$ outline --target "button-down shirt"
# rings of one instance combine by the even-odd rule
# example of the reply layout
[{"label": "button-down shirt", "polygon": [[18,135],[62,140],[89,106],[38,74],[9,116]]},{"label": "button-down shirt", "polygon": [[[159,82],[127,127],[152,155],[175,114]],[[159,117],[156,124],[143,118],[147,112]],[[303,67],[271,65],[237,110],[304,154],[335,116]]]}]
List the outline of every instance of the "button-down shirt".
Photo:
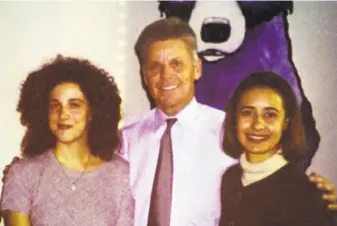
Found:
[{"label": "button-down shirt", "polygon": [[[206,226],[214,226],[218,225],[221,210],[220,199],[220,192],[221,178],[226,168],[238,161],[227,156],[221,149],[221,137],[222,125],[225,113],[219,110],[197,103],[194,98],[183,110],[176,115],[177,121],[173,126],[171,132],[173,155],[173,179],[171,219],[171,226],[187,226],[191,225]],[[131,188],[136,202],[135,217],[135,226],[146,226],[147,222],[152,188],[155,174],[159,150],[160,140],[166,127],[165,121],[168,117],[158,109],[154,109],[123,128],[122,135],[123,142],[121,153],[129,160],[130,166],[130,174]]]}]

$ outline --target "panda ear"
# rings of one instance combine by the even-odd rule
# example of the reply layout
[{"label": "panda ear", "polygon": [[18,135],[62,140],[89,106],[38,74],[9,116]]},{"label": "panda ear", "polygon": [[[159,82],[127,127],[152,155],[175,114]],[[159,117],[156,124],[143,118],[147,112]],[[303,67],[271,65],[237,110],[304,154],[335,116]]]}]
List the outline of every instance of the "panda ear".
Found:
[{"label": "panda ear", "polygon": [[158,9],[160,13],[160,15],[161,19],[164,15],[165,13],[165,17],[167,17],[166,14],[166,7],[167,1],[160,1],[158,0],[159,4],[158,7]]},{"label": "panda ear", "polygon": [[246,25],[247,29],[252,28],[264,22],[270,21],[274,17],[282,12],[286,15],[291,14],[293,11],[293,1],[238,1],[238,5],[239,5],[246,20]]},{"label": "panda ear", "polygon": [[161,17],[163,17],[163,13],[164,14],[166,18],[173,17],[177,17],[186,22],[188,22],[191,16],[193,10],[195,6],[196,1],[184,0],[186,1],[173,1],[175,0],[167,1],[162,1],[158,0],[159,4],[158,9],[160,13]]}]

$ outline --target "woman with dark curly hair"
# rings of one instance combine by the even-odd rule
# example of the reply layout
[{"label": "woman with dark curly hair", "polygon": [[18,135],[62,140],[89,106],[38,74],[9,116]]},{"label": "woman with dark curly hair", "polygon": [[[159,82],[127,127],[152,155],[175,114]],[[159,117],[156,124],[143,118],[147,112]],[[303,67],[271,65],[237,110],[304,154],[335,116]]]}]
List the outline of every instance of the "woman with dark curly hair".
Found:
[{"label": "woman with dark curly hair", "polygon": [[224,124],[223,149],[230,156],[239,159],[239,163],[229,168],[225,173],[222,180],[221,198],[222,208],[220,226],[321,226],[330,226],[335,225],[325,202],[321,199],[321,194],[315,184],[311,183],[305,173],[296,165],[296,161],[302,156],[305,146],[304,131],[299,107],[292,89],[283,78],[271,72],[257,72],[245,78],[236,89],[227,107],[226,116]]},{"label": "woman with dark curly hair", "polygon": [[118,89],[113,79],[106,71],[97,68],[88,61],[74,58],[66,58],[59,55],[55,60],[44,65],[39,69],[29,74],[22,86],[17,110],[21,115],[21,124],[26,127],[26,132],[21,145],[24,158],[11,166],[8,173],[4,184],[1,208],[5,216],[5,224],[14,226],[35,225],[108,225],[129,226],[133,225],[134,201],[131,194],[129,182],[129,167],[127,162],[115,155],[115,151],[119,146],[120,140],[118,132],[118,124],[121,118],[120,108],[121,100]]}]

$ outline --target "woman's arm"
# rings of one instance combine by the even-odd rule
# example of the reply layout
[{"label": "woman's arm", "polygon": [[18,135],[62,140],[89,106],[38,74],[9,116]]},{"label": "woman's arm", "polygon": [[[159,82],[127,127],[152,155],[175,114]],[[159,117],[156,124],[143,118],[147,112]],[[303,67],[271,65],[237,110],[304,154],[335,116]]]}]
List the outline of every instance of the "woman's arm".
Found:
[{"label": "woman's arm", "polygon": [[32,172],[30,165],[29,166],[25,160],[21,160],[13,164],[12,164],[7,173],[5,181],[3,185],[2,193],[1,198],[1,209],[4,220],[5,225],[12,226],[25,226],[30,225],[30,215],[27,213],[30,213],[31,209],[32,198],[33,184],[35,180],[34,175]]},{"label": "woman's arm", "polygon": [[119,210],[116,223],[115,226],[134,226],[134,223],[135,201],[132,194],[130,182],[130,170],[129,165],[124,159],[123,161],[125,165],[123,167],[123,171],[120,175],[121,179],[122,179],[121,186],[121,198]]},{"label": "woman's arm", "polygon": [[124,197],[122,199],[121,208],[120,206],[119,216],[116,217],[118,217],[116,226],[133,226],[134,224],[134,211],[135,207],[134,204],[134,199],[132,196],[131,191],[128,191]]},{"label": "woman's arm", "polygon": [[4,220],[4,222],[5,226],[31,226],[28,214],[25,214],[20,212],[8,210],[6,212],[5,210],[3,214]]}]

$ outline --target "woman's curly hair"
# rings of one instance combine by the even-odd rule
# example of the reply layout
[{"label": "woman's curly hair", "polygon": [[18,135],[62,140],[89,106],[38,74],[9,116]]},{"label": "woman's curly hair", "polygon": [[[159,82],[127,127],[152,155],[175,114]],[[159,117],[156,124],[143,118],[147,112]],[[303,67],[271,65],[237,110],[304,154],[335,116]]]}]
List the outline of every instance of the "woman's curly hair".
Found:
[{"label": "woman's curly hair", "polygon": [[113,77],[108,74],[105,70],[97,68],[87,60],[85,60],[58,55],[55,59],[50,62],[45,64],[39,69],[30,73],[27,78],[23,83],[21,89],[20,98],[17,106],[17,110],[21,115],[21,124],[26,127],[26,132],[21,143],[21,151],[24,156],[31,157],[38,155],[47,151],[55,146],[56,140],[49,127],[48,119],[49,101],[49,96],[54,87],[61,83],[70,82],[78,84],[89,102],[92,114],[92,118],[88,133],[88,141],[92,154],[99,157],[103,160],[107,161],[111,159],[120,142],[118,130],[118,125],[121,118],[121,99],[118,88]]}]

